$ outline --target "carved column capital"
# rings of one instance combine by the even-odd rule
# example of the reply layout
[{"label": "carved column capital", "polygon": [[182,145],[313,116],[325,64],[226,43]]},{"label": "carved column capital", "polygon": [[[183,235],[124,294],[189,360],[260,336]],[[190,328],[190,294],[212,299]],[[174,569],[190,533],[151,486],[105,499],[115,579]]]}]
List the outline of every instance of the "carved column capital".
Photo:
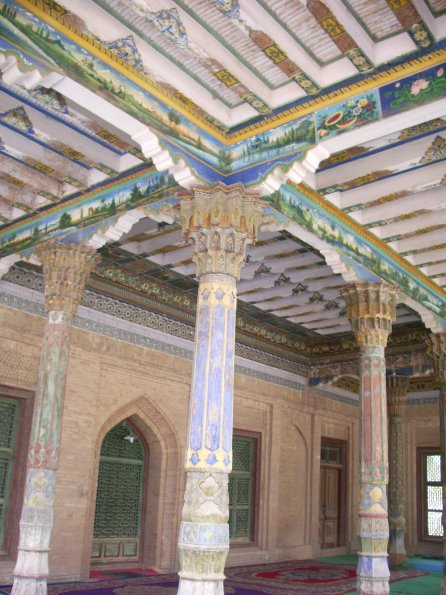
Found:
[{"label": "carved column capital", "polygon": [[341,295],[345,298],[347,315],[352,325],[352,329],[360,346],[378,346],[385,347],[392,328],[392,323],[395,318],[398,293],[397,289],[385,283],[360,282],[349,286],[342,290]]},{"label": "carved column capital", "polygon": [[393,375],[386,377],[386,384],[387,402],[389,415],[402,415],[404,411],[405,401],[409,385],[409,376],[401,376]]},{"label": "carved column capital", "polygon": [[76,313],[83,293],[86,281],[93,267],[99,262],[100,258],[96,251],[81,244],[71,244],[55,242],[49,242],[38,248],[37,253],[42,262],[45,281],[45,305],[47,313],[56,312],[61,312],[71,315]]},{"label": "carved column capital", "polygon": [[441,384],[446,384],[446,332],[442,333],[436,333],[430,335],[427,341],[427,353],[432,358],[434,366],[434,370],[436,378]]},{"label": "carved column capital", "polygon": [[240,274],[240,270],[245,260],[247,247],[255,242],[262,220],[263,211],[265,204],[257,198],[246,194],[240,185],[228,187],[218,184],[207,189],[194,189],[193,195],[184,196],[181,200],[181,223],[185,239],[190,239],[193,244],[193,259],[196,264],[197,269],[196,273],[198,278],[207,273],[218,273],[225,274],[238,279]]}]

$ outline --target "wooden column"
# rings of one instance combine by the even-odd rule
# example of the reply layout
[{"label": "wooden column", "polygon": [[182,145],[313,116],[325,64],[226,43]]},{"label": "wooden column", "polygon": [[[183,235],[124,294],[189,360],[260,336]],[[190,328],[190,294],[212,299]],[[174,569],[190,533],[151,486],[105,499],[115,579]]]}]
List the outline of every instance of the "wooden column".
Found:
[{"label": "wooden column", "polygon": [[353,331],[360,348],[359,374],[360,382],[360,498],[358,528],[360,547],[357,574],[357,592],[362,595],[384,595],[389,593],[389,573],[387,555],[389,532],[387,498],[388,468],[388,439],[386,393],[386,371],[384,351],[395,315],[397,294],[393,288],[383,283],[368,283],[364,282],[346,288],[342,293],[346,301],[347,315],[351,322]]},{"label": "wooden column", "polygon": [[53,524],[56,472],[59,462],[59,450],[65,388],[70,345],[71,323],[76,312],[89,274],[98,259],[96,252],[82,245],[54,243],[47,243],[38,252],[43,264],[46,306],[48,316],[42,348],[28,458],[25,494],[20,523],[20,535],[17,561],[14,572],[12,595],[43,595],[47,594],[48,555]]},{"label": "wooden column", "polygon": [[389,562],[390,566],[402,564],[407,558],[405,547],[405,529],[406,525],[405,512],[405,470],[404,465],[405,443],[405,430],[404,426],[405,414],[405,400],[409,383],[409,377],[397,376],[388,376],[386,380],[389,429],[389,543],[388,551],[389,555]]},{"label": "wooden column", "polygon": [[195,260],[199,280],[193,370],[185,467],[187,474],[186,488],[179,540],[180,564],[180,580],[178,593],[182,595],[223,595],[224,567],[229,548],[229,511],[228,476],[232,468],[233,394],[236,298],[236,282],[245,259],[247,246],[253,243],[256,238],[263,211],[262,203],[245,195],[240,187],[226,189],[219,185],[208,190],[196,190],[193,195],[181,201],[181,220],[185,237],[193,240]]}]

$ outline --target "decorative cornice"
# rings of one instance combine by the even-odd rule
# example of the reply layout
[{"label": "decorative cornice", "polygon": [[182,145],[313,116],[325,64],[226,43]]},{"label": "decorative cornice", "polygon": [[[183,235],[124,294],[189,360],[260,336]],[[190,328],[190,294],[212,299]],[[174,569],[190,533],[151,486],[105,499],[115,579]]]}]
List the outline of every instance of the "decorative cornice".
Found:
[{"label": "decorative cornice", "polygon": [[[114,316],[119,319],[155,329],[193,341],[196,303],[195,297],[174,288],[139,275],[131,274],[115,265],[109,265],[101,263],[90,277],[82,299],[82,305]],[[334,379],[357,374],[359,349],[353,338],[347,336],[322,343],[313,344],[311,338],[298,338],[238,315],[237,320],[237,352],[244,357],[264,363],[266,357],[275,367],[310,377],[310,385],[332,383]],[[432,365],[425,352],[425,340],[428,333],[425,329],[414,329],[407,333],[397,329],[391,334],[386,354],[386,367],[394,373],[415,375],[417,386],[412,390],[421,390],[420,385],[431,371]],[[30,268],[15,267],[4,277],[4,281],[43,293],[44,283],[42,274]]]}]

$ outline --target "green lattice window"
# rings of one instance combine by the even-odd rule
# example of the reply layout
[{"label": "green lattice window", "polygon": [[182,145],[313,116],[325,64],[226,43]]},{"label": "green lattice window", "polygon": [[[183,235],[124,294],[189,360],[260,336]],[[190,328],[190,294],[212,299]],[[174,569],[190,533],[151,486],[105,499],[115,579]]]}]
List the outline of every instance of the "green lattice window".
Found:
[{"label": "green lattice window", "polygon": [[440,452],[430,449],[421,449],[420,456],[421,486],[422,490],[421,499],[422,539],[443,539],[443,534],[442,516],[443,510],[443,499],[441,477],[441,457]]},{"label": "green lattice window", "polygon": [[6,518],[10,488],[16,444],[17,429],[19,416],[19,401],[2,397],[0,397],[0,551],[3,546],[6,522]]},{"label": "green lattice window", "polygon": [[255,451],[256,439],[252,437],[234,435],[233,440],[233,469],[229,477],[229,530],[230,538],[234,540],[247,541],[252,540],[253,536],[253,528],[254,512],[253,508]]},{"label": "green lattice window", "polygon": [[144,467],[144,448],[140,441],[124,422],[115,427],[105,436],[101,450],[98,480],[94,533],[94,537],[102,539],[115,538],[138,538],[140,534]]}]

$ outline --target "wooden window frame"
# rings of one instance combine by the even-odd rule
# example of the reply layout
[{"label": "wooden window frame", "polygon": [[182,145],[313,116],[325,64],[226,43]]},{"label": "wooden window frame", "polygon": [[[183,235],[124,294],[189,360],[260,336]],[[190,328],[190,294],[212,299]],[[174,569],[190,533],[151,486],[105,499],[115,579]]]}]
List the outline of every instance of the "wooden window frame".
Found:
[{"label": "wooden window frame", "polygon": [[[417,447],[417,513],[417,529],[419,541],[424,542],[440,543],[444,541],[444,536],[430,536],[427,532],[427,503],[426,488],[428,484],[426,480],[426,467],[425,463],[427,455],[438,455],[441,457],[440,447]],[[438,482],[429,482],[437,485],[442,486],[442,481]],[[441,463],[440,470],[443,471],[443,466]]]},{"label": "wooden window frame", "polygon": [[253,478],[251,498],[251,525],[249,538],[245,541],[241,541],[230,539],[230,544],[231,548],[239,548],[250,547],[258,545],[258,538],[259,532],[258,528],[259,510],[260,464],[262,433],[238,429],[233,429],[233,436],[252,438],[254,442],[253,449]]},{"label": "wooden window frame", "polygon": [[34,401],[34,392],[29,390],[15,388],[10,386],[0,385],[0,396],[9,399],[16,399],[19,403],[19,417],[16,436],[16,446],[9,489],[8,507],[6,514],[3,543],[0,543],[0,561],[16,560],[19,534],[19,525],[23,502],[26,477],[26,467],[33,413]]}]

